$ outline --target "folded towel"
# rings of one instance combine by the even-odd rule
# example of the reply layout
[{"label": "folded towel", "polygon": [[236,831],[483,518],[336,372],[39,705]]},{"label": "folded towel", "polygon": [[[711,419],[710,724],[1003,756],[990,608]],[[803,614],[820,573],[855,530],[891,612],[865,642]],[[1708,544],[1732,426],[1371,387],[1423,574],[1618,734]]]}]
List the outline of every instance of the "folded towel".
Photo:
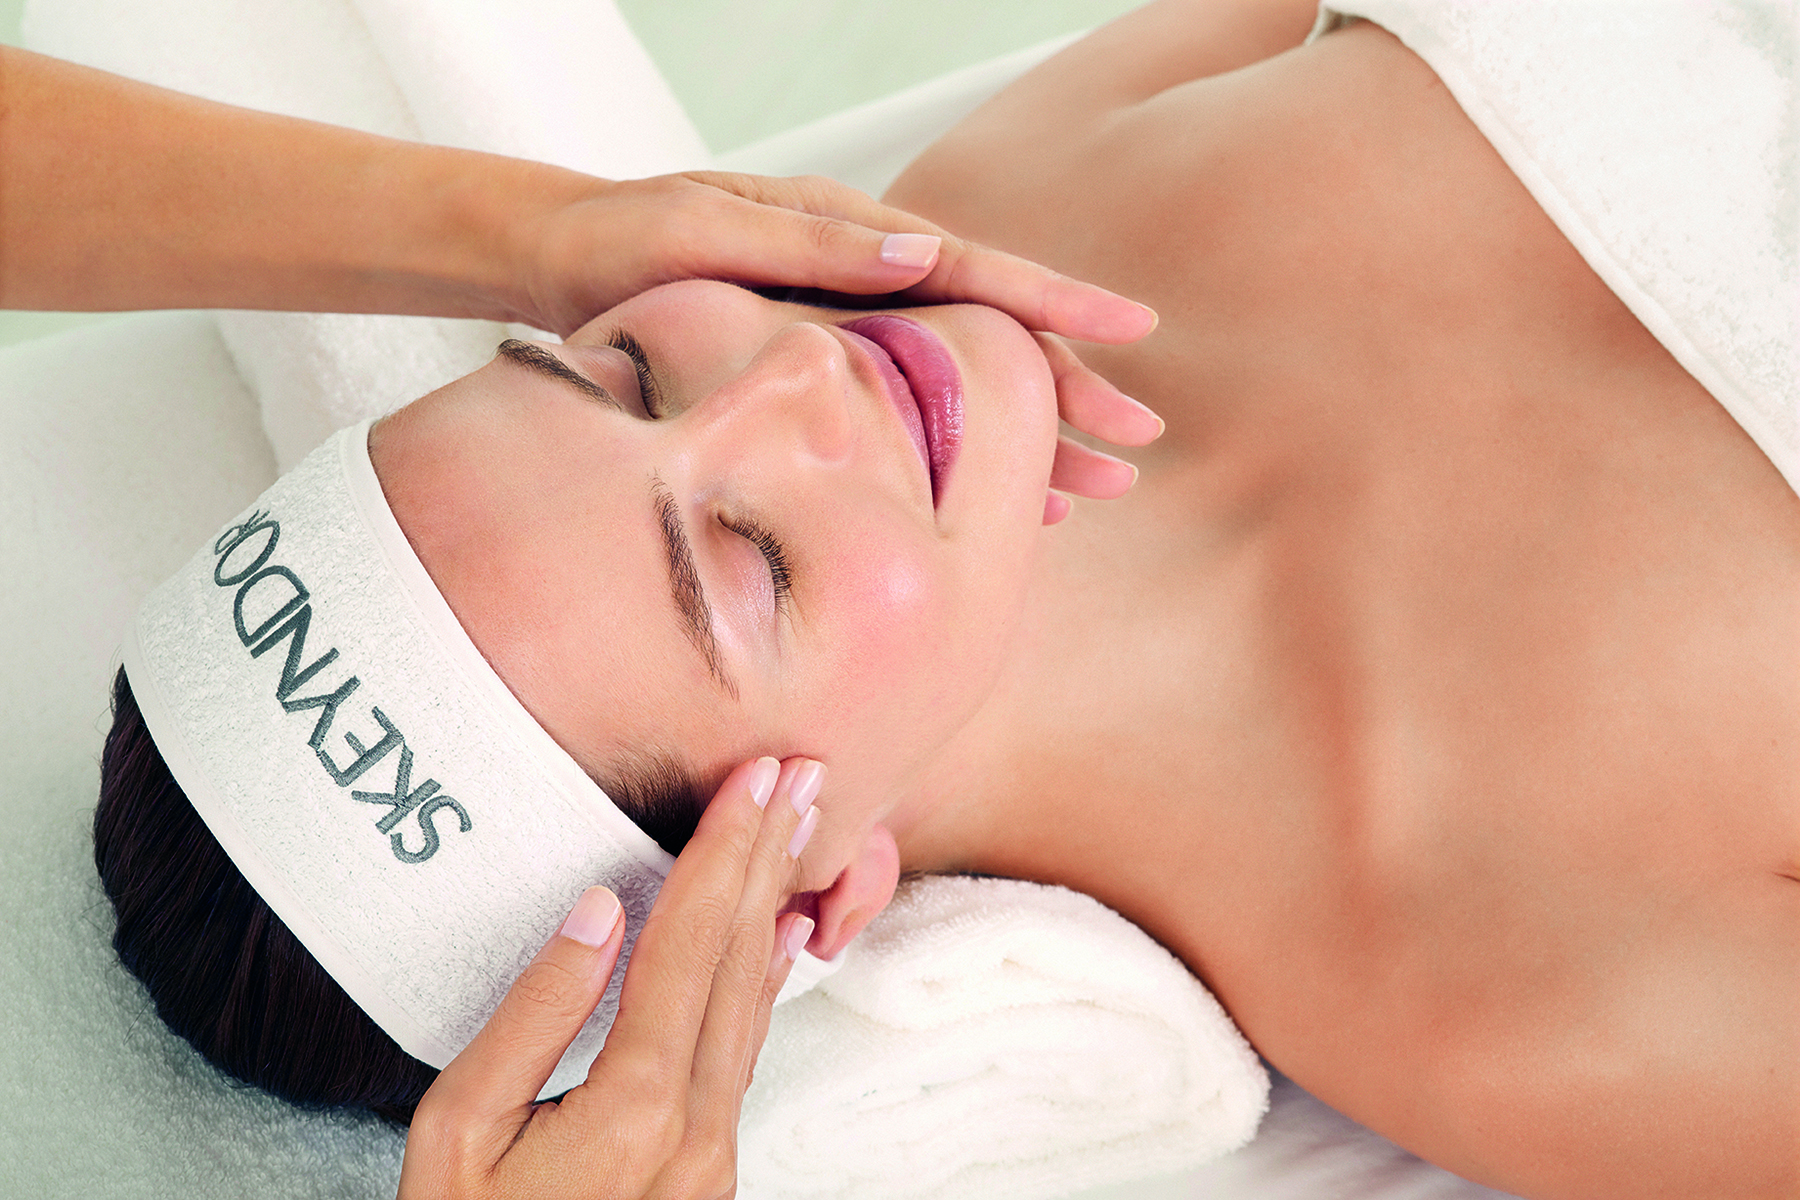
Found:
[{"label": "folded towel", "polygon": [[1015,880],[935,877],[909,884],[850,949],[838,973],[776,1013],[753,1087],[746,1099],[739,1148],[741,1195],[756,1200],[1049,1197],[1104,1183],[1180,1171],[1234,1149],[1250,1140],[1267,1105],[1270,1084],[1257,1058],[1215,999],[1177,959],[1134,925],[1084,894]]},{"label": "folded towel", "polygon": [[1328,0],[1322,26],[1337,12],[1368,17],[1393,33],[1432,67],[1470,117],[1582,256],[1643,324],[1746,430],[1796,490],[1800,491],[1800,103],[1795,76],[1800,24],[1794,0],[1644,0],[1630,5],[1574,4],[1557,0]]}]

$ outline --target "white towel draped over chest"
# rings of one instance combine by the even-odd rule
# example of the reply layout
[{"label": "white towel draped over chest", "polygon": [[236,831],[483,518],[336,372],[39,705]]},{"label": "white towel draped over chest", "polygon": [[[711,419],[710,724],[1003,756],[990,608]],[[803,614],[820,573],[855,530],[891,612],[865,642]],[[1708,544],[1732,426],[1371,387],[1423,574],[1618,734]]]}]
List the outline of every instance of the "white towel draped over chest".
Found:
[{"label": "white towel draped over chest", "polygon": [[1364,16],[1391,32],[1428,63],[1557,226],[1638,319],[1747,431],[1797,492],[1800,488],[1800,228],[1795,66],[1800,7],[1791,0],[1613,0],[1351,0],[1322,11],[1318,33],[1347,16]]}]

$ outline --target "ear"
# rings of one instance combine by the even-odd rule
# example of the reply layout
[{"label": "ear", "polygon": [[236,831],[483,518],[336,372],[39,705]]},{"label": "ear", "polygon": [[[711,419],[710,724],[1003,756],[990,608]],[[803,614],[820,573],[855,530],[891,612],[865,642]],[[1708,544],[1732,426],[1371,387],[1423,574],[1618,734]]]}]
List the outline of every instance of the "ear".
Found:
[{"label": "ear", "polygon": [[840,953],[892,899],[899,877],[899,856],[893,835],[884,825],[876,825],[869,833],[848,866],[830,886],[814,895],[816,927],[805,948],[816,957],[830,959]]}]

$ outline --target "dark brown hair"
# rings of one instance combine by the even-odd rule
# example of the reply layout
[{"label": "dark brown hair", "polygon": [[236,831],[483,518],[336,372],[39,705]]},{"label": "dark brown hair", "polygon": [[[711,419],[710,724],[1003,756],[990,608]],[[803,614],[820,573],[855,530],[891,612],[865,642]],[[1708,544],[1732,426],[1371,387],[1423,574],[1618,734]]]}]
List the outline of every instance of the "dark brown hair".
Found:
[{"label": "dark brown hair", "polygon": [[[121,961],[146,987],[161,1019],[213,1064],[233,1077],[305,1108],[361,1108],[404,1126],[438,1072],[405,1052],[348,997],[245,880],[187,800],[151,739],[122,668],[114,679],[113,722],[102,757],[101,786],[94,827],[96,867],[118,920],[113,942]],[[661,761],[606,788],[624,810],[673,854],[691,838],[703,801],[686,773]]]}]

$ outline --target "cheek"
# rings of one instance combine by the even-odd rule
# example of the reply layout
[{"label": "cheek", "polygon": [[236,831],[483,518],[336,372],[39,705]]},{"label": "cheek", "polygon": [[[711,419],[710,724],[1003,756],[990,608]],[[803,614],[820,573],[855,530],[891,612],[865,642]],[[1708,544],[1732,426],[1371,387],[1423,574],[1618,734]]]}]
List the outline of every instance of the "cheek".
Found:
[{"label": "cheek", "polygon": [[950,615],[924,564],[897,556],[864,561],[843,574],[842,612],[848,619],[842,644],[844,667],[851,675],[875,686],[891,686],[926,668],[935,639],[933,635]]},{"label": "cheek", "polygon": [[985,605],[970,605],[970,592],[955,585],[955,576],[928,555],[889,554],[837,559],[831,656],[825,673],[813,695],[815,709],[849,741],[897,766],[939,744],[963,723],[990,691],[998,672],[999,651],[1012,624]]}]

